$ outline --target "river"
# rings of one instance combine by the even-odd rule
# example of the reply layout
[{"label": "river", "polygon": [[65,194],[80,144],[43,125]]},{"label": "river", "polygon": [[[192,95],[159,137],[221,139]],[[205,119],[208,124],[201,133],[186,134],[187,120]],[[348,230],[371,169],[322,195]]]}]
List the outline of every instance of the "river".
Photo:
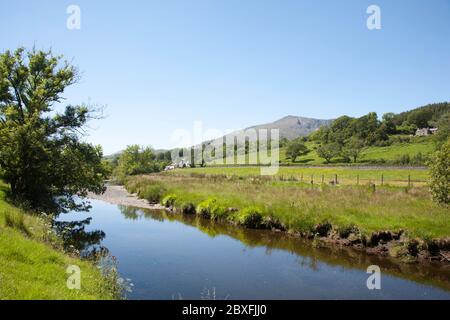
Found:
[{"label": "river", "polygon": [[[86,227],[86,231],[102,230],[106,235],[101,242],[117,260],[120,276],[131,282],[131,292],[127,294],[127,299],[432,299],[450,299],[450,267],[430,264],[424,265],[399,263],[389,258],[373,256],[348,248],[319,248],[310,241],[267,230],[251,230],[189,216],[184,216],[163,211],[143,209],[111,204],[98,200],[92,200],[92,210],[88,213],[71,213],[61,216],[59,220],[70,221],[92,217],[91,223]],[[366,268],[371,265],[378,265],[381,269],[381,289],[369,290],[366,283],[369,275]]]}]

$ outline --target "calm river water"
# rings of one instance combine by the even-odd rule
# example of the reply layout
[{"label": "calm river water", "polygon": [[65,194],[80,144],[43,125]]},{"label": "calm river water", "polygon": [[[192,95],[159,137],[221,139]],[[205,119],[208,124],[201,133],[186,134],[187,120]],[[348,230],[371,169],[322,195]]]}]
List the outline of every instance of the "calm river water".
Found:
[{"label": "calm river water", "polygon": [[[117,258],[120,275],[132,280],[132,292],[126,296],[131,299],[239,299],[450,299],[450,268],[440,266],[420,266],[416,264],[398,264],[390,259],[371,256],[349,249],[315,248],[310,242],[276,232],[244,229],[225,224],[213,223],[196,218],[162,212],[118,206],[93,199],[90,213],[72,213],[61,216],[60,220],[71,221],[92,217],[91,223],[86,227],[86,231],[102,230],[106,234],[101,244],[109,249],[110,253]],[[379,265],[381,272],[381,290],[368,290],[366,283],[368,276],[366,270],[369,265]]]}]

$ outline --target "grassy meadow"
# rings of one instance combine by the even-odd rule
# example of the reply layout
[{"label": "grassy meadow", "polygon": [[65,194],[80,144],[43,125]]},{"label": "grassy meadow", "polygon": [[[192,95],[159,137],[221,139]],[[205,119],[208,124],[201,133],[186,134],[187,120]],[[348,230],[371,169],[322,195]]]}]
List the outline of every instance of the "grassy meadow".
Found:
[{"label": "grassy meadow", "polygon": [[[396,135],[392,144],[388,146],[370,146],[363,149],[356,163],[350,163],[346,162],[340,156],[332,159],[331,164],[335,165],[340,164],[350,165],[373,164],[383,165],[396,164],[405,165],[399,162],[406,156],[412,159],[418,155],[426,156],[432,153],[435,147],[433,140],[431,136],[425,137],[413,137]],[[326,164],[324,159],[318,156],[316,150],[318,144],[308,140],[305,144],[309,151],[307,154],[297,157],[294,161],[286,156],[286,147],[281,147],[279,151],[279,162],[283,165],[313,165],[317,166]],[[230,164],[235,163],[248,163],[248,155],[241,154],[234,157],[231,156],[226,158],[225,162]],[[214,164],[214,161],[209,164]]]},{"label": "grassy meadow", "polygon": [[[330,223],[336,231],[344,233],[356,227],[360,236],[369,237],[372,233],[384,230],[397,231],[404,230],[410,238],[430,239],[450,237],[449,208],[440,207],[431,200],[427,188],[423,187],[408,188],[391,186],[376,187],[376,190],[365,185],[349,186],[312,185],[298,181],[283,181],[252,177],[213,175],[187,174],[193,170],[188,169],[167,173],[130,177],[125,185],[130,192],[137,193],[140,197],[155,200],[160,199],[182,209],[189,204],[197,208],[197,213],[207,207],[213,216],[236,222],[241,221],[249,211],[261,216],[261,221],[276,221],[290,232],[312,233],[318,224]],[[202,170],[220,170],[219,168]]]},{"label": "grassy meadow", "polygon": [[[428,170],[424,169],[400,168],[391,168],[349,167],[345,166],[337,167],[326,166],[320,167],[292,167],[280,166],[277,175],[267,177],[267,179],[280,180],[288,180],[309,183],[322,184],[322,177],[325,184],[335,181],[337,175],[338,184],[345,185],[362,185],[369,183],[380,185],[408,186],[409,182],[411,186],[425,186],[428,180]],[[260,167],[255,166],[235,167],[212,167],[184,168],[168,172],[167,174],[188,176],[205,175],[209,176],[220,175],[230,177],[260,177]]]},{"label": "grassy meadow", "polygon": [[[13,206],[5,201],[5,194],[7,187],[0,182],[0,300],[9,299],[53,299],[57,300],[76,299],[112,299],[116,298],[108,280],[104,278],[99,269],[92,263],[67,254],[58,248],[58,240],[45,219],[23,211]],[[68,265],[78,265],[81,270],[81,290],[71,290],[67,288],[66,282],[70,274],[65,273]]]}]

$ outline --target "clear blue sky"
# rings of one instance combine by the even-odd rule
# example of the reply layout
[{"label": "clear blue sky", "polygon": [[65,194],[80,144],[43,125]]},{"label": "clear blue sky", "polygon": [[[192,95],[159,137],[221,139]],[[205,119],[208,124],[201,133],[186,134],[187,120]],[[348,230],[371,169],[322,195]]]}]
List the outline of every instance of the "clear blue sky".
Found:
[{"label": "clear blue sky", "polygon": [[[206,128],[235,129],[275,120],[287,115],[295,115],[319,118],[332,118],[344,114],[359,116],[371,111],[381,114],[390,111],[399,112],[429,103],[450,100],[450,0],[342,1],[195,0],[171,1],[60,1],[0,1],[0,51],[22,46],[53,50],[71,59],[83,72],[82,82],[67,91],[67,103],[91,102],[107,106],[107,118],[93,124],[88,141],[103,145],[106,155],[133,143],[161,148],[172,147],[170,137],[176,128],[191,129],[195,120],[202,120]],[[371,3],[381,7],[382,29],[369,31],[366,26],[367,8]],[[81,9],[81,30],[66,29],[66,7],[76,3]]]}]

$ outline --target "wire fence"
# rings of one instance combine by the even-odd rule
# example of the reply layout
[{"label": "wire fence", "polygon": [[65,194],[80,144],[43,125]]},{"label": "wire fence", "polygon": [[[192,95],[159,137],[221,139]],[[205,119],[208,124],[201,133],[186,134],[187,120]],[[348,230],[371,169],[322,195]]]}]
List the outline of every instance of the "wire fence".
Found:
[{"label": "wire fence", "polygon": [[311,175],[302,174],[298,176],[277,175],[272,177],[272,180],[285,181],[293,181],[312,184],[314,185],[318,184],[339,185],[368,185],[389,186],[387,185],[409,187],[420,186],[424,186],[428,184],[428,180],[416,178],[410,174],[405,178],[392,177],[381,173],[376,178],[375,176],[369,177],[361,176],[357,174],[355,175],[340,175],[336,174],[330,175],[321,174]]},{"label": "wire fence", "polygon": [[[366,173],[361,174],[355,173],[340,174],[320,173],[303,173],[299,172],[294,174],[278,174],[271,176],[264,176],[253,174],[245,174],[227,173],[225,170],[220,173],[213,173],[202,171],[204,172],[189,172],[188,175],[195,178],[203,178],[217,180],[230,180],[232,181],[247,180],[258,182],[258,181],[295,182],[313,185],[362,185],[391,186],[414,187],[425,186],[428,184],[428,180],[424,178],[423,174],[414,175],[414,174],[401,175],[395,174],[391,172],[387,174],[384,172],[370,174]],[[181,176],[187,176],[181,173],[184,171],[178,171],[173,174],[180,173]]]}]

